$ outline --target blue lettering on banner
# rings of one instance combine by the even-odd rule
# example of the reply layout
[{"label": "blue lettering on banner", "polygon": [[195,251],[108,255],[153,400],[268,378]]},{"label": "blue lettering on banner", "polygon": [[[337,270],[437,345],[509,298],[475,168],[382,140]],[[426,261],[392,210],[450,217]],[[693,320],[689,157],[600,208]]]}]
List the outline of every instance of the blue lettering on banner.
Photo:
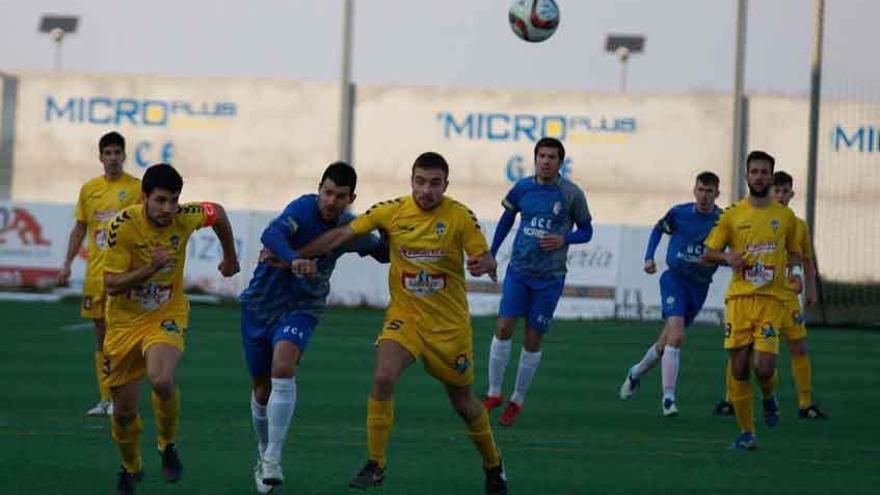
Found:
[{"label": "blue lettering on banner", "polygon": [[846,150],[858,150],[858,152],[880,152],[880,129],[871,125],[862,125],[848,133],[844,124],[837,124],[834,129],[832,139],[832,148],[835,152],[840,151],[842,146]]},{"label": "blue lettering on banner", "polygon": [[449,111],[441,111],[435,115],[441,126],[444,139],[464,138],[471,140],[508,141],[536,141],[542,137],[555,137],[563,141],[572,136],[592,134],[605,134],[634,135],[637,130],[637,119],[631,116],[573,116],[559,115],[513,114],[501,112],[477,112],[457,113]]},{"label": "blue lettering on banner", "polygon": [[[534,173],[534,167],[526,168],[524,156],[517,154],[508,159],[505,169],[506,169],[506,177],[508,181],[514,183],[526,176]],[[560,174],[565,178],[569,178],[572,170],[572,157],[566,157],[560,169]]]},{"label": "blue lettering on banner", "polygon": [[57,97],[53,95],[46,95],[44,117],[46,122],[65,121],[71,123],[85,123],[99,125],[121,125],[165,127],[173,123],[175,118],[183,117],[214,120],[231,119],[237,116],[237,104],[233,102],[196,102],[181,100],[114,98],[103,96],[95,96]]},{"label": "blue lettering on banner", "polygon": [[159,146],[154,147],[154,143],[150,141],[140,141],[135,145],[134,150],[135,162],[138,167],[145,168],[155,163],[172,163],[174,155],[174,145],[172,141],[165,141]]}]

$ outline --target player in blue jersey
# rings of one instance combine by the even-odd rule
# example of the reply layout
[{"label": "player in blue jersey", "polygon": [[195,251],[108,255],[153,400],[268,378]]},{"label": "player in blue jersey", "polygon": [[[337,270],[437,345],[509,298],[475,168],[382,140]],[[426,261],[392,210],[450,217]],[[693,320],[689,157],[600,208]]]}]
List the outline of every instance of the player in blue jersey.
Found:
[{"label": "player in blue jersey", "polygon": [[388,246],[375,235],[367,235],[356,239],[323,257],[313,260],[298,258],[297,250],[326,231],[350,222],[355,216],[345,211],[355,198],[356,172],[351,166],[341,161],[328,166],[322,175],[318,194],[303,195],[292,202],[266,228],[261,237],[264,248],[250,284],[241,294],[241,327],[245,357],[253,382],[251,406],[253,427],[257,435],[259,456],[254,475],[257,491],[266,493],[284,481],[281,465],[282,448],[296,403],[295,371],[323,311],[330,288],[329,281],[337,260],[344,252],[356,252],[363,256],[369,255],[384,263],[389,261]]},{"label": "player in blue jersey", "polygon": [[657,272],[654,254],[664,233],[670,236],[666,258],[667,268],[660,277],[661,307],[665,324],[656,342],[650,346],[641,361],[631,367],[620,390],[620,399],[629,400],[639,387],[641,376],[662,360],[662,397],[661,406],[664,416],[675,416],[678,412],[675,393],[679,367],[680,349],[684,340],[684,331],[692,322],[703,306],[717,265],[704,263],[701,259],[704,252],[703,242],[715,224],[722,210],[714,204],[719,194],[719,177],[711,172],[702,172],[697,177],[693,191],[695,202],[676,205],[654,226],[646,249],[644,271],[650,275]]},{"label": "player in blue jersey", "polygon": [[563,291],[566,272],[568,245],[588,242],[592,236],[591,216],[584,193],[579,187],[558,174],[566,154],[563,145],[558,139],[544,137],[535,144],[534,153],[536,173],[517,182],[502,202],[504,211],[497,225],[490,252],[495,256],[519,214],[520,222],[514,241],[511,258],[503,283],[503,290],[496,330],[490,345],[488,380],[488,392],[482,404],[489,411],[503,403],[502,388],[505,370],[511,353],[511,340],[518,318],[525,317],[525,336],[513,394],[499,421],[503,426],[511,426],[522,409],[527,391],[540,363],[542,338],[549,330],[555,309]]}]

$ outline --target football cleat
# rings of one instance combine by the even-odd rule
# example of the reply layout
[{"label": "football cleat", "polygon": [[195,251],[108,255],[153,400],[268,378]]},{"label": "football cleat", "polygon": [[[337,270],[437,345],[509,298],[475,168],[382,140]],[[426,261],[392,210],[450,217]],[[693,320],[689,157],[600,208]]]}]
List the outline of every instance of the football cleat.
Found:
[{"label": "football cleat", "polygon": [[262,473],[262,460],[258,458],[257,462],[253,470],[255,486],[257,492],[261,494],[266,494],[271,493],[275,486],[266,484],[263,482]]},{"label": "football cleat", "polygon": [[739,434],[730,448],[736,450],[755,450],[757,447],[756,442],[756,438],[754,434],[749,432],[743,432]]},{"label": "football cleat", "polygon": [[662,401],[662,412],[665,417],[673,417],[678,415],[678,411],[675,400],[671,398],[664,398]]},{"label": "football cleat", "polygon": [[349,482],[349,487],[353,488],[364,489],[370,487],[379,486],[384,482],[385,476],[385,470],[379,466],[377,462],[369,460],[364,466]]},{"label": "football cleat", "polygon": [[721,416],[730,416],[734,415],[734,410],[733,405],[729,402],[725,400],[721,400],[714,408],[713,414]]},{"label": "football cleat", "polygon": [[629,370],[628,369],[626,377],[623,383],[620,388],[619,395],[621,400],[629,400],[637,391],[640,385],[640,379],[633,379]]},{"label": "football cleat", "polygon": [[512,426],[518,416],[522,410],[522,406],[516,403],[517,402],[510,401],[504,411],[499,418],[499,423],[503,426]]},{"label": "football cleat", "polygon": [[503,460],[499,465],[493,468],[485,469],[486,480],[485,483],[485,493],[488,495],[505,495],[508,493],[507,486],[507,480],[503,462]]},{"label": "football cleat", "polygon": [[118,479],[116,487],[116,495],[132,495],[135,493],[134,489],[136,484],[143,480],[143,470],[136,473],[128,473],[123,466],[118,474]]},{"label": "football cleat", "polygon": [[804,409],[800,409],[798,414],[800,419],[814,419],[825,420],[829,417],[821,411],[816,405],[812,405]]},{"label": "football cleat", "polygon": [[775,394],[767,399],[763,399],[763,409],[764,421],[767,427],[774,428],[778,424],[779,418],[778,410],[779,411],[777,400]]},{"label": "football cleat", "polygon": [[160,451],[161,463],[161,472],[167,484],[168,483],[175,483],[181,479],[182,473],[182,465],[175,444],[172,443],[167,445],[163,451]]},{"label": "football cleat", "polygon": [[111,416],[113,411],[113,405],[111,401],[107,400],[101,400],[93,407],[86,411],[86,416]]},{"label": "football cleat", "polygon": [[274,486],[280,485],[284,483],[284,477],[280,463],[270,460],[264,458],[261,463],[261,479],[264,484]]},{"label": "football cleat", "polygon": [[485,409],[490,412],[495,408],[501,405],[503,401],[503,396],[496,396],[486,395],[483,400],[482,403]]}]

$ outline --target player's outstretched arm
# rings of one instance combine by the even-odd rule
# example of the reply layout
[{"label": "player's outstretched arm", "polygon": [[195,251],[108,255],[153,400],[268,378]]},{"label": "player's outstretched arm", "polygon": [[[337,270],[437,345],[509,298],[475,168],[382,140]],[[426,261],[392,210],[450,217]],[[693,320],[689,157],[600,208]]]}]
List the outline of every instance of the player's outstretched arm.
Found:
[{"label": "player's outstretched arm", "polygon": [[57,284],[65,287],[68,284],[71,273],[71,267],[72,263],[80,249],[87,232],[87,223],[78,220],[71,230],[69,238],[65,261],[59,274]]},{"label": "player's outstretched arm", "polygon": [[300,258],[309,258],[324,255],[355,238],[355,234],[350,225],[344,225],[326,232],[317,238],[311,241],[300,249],[298,253]]},{"label": "player's outstretched arm", "polygon": [[219,264],[218,269],[224,277],[230,277],[241,271],[235,248],[234,236],[231,223],[225,210],[220,204],[212,203],[216,213],[216,218],[212,226],[212,228],[217,236],[223,252],[223,258]]},{"label": "player's outstretched arm", "polygon": [[172,266],[175,262],[175,258],[171,252],[163,246],[159,246],[154,249],[152,256],[151,262],[141,267],[130,271],[119,273],[104,271],[104,283],[106,293],[113,296],[119,295],[141,285],[161,269]]}]

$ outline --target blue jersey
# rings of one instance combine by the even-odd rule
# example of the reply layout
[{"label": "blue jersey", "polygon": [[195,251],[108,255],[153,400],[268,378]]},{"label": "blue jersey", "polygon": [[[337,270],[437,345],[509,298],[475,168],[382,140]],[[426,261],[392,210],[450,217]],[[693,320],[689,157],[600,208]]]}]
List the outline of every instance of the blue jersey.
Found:
[{"label": "blue jersey", "polygon": [[[522,275],[539,278],[564,276],[567,270],[566,265],[569,244],[588,241],[592,234],[591,216],[585,196],[582,190],[572,182],[560,176],[551,184],[539,184],[535,176],[530,176],[517,182],[502,202],[507,214],[520,213],[520,222],[514,241],[510,265]],[[562,235],[566,237],[566,243],[562,248],[550,251],[543,251],[538,244],[539,240],[549,234]],[[571,232],[574,225],[578,226],[578,232]]]},{"label": "blue jersey", "polygon": [[388,247],[379,237],[371,234],[360,237],[324,256],[317,259],[317,274],[313,277],[299,277],[291,272],[290,263],[295,256],[295,251],[330,229],[349,223],[355,216],[345,212],[337,221],[327,222],[320,216],[317,194],[302,195],[289,204],[280,215],[269,224],[261,236],[262,243],[270,253],[263,255],[248,286],[240,295],[241,305],[260,321],[271,323],[283,316],[293,313],[319,314],[325,307],[330,287],[329,281],[337,260],[344,252],[356,252],[363,256],[369,255],[384,263],[389,261]]},{"label": "blue jersey", "polygon": [[695,203],[691,202],[674,206],[667,213],[655,226],[651,234],[644,260],[653,260],[656,249],[664,233],[670,236],[667,252],[666,261],[670,270],[690,281],[709,285],[717,268],[716,264],[702,264],[698,262],[705,250],[703,243],[718,219],[722,210],[716,206],[712,212],[704,214],[697,211]]}]

